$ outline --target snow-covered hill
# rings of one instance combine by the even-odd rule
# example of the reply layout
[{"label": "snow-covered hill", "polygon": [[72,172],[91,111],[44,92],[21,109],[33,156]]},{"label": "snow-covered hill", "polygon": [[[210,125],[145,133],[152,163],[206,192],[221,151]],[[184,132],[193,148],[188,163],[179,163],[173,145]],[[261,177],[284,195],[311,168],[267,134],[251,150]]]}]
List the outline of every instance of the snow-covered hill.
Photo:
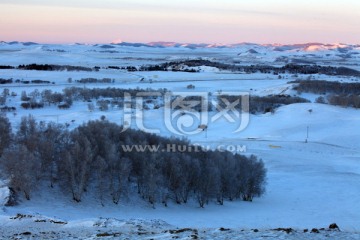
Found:
[{"label": "snow-covered hill", "polygon": [[[345,65],[359,67],[358,62],[360,58],[360,45],[340,44],[327,44],[315,43],[288,45],[272,44],[263,45],[250,43],[230,44],[184,44],[169,42],[135,43],[97,44],[93,45],[83,44],[57,45],[58,44],[40,44],[28,42],[24,43],[18,42],[0,42],[0,53],[5,57],[0,60],[0,65],[22,63],[22,64],[39,63],[48,63],[75,64],[88,65],[96,61],[100,65],[106,64],[111,65],[117,65],[118,59],[126,60],[125,62],[134,62],[143,63],[147,60],[151,60],[155,62],[162,62],[169,60],[195,58],[216,59],[230,63],[254,64],[267,63],[280,64],[293,63],[314,63],[328,65]],[[72,62],[68,61],[71,56]],[[51,57],[56,55],[56,59]]]},{"label": "snow-covered hill", "polygon": [[[89,112],[88,102],[75,101],[70,109],[62,110],[53,105],[41,109],[27,110],[20,107],[22,92],[42,91],[46,89],[59,92],[68,87],[95,88],[150,88],[155,89],[166,88],[174,92],[202,92],[215,94],[222,92],[247,92],[253,95],[261,96],[285,94],[291,96],[298,95],[307,99],[311,102],[278,107],[273,113],[251,115],[248,128],[236,135],[228,122],[222,119],[209,124],[207,131],[188,137],[192,142],[215,148],[220,145],[245,146],[246,155],[254,154],[262,158],[268,170],[267,191],[265,195],[251,203],[236,201],[226,201],[224,207],[212,202],[201,210],[194,202],[185,205],[169,204],[168,208],[160,204],[154,209],[136,197],[117,205],[110,203],[101,206],[96,198],[85,194],[83,203],[75,203],[67,196],[59,197],[59,189],[40,185],[31,202],[20,198],[20,204],[13,207],[3,207],[0,213],[0,237],[5,238],[16,237],[22,239],[31,238],[95,238],[97,234],[111,237],[167,239],[173,237],[188,239],[195,235],[200,239],[210,238],[225,239],[320,239],[324,238],[345,239],[358,239],[360,230],[360,136],[358,128],[360,117],[358,109],[318,104],[313,101],[320,95],[306,93],[300,94],[292,89],[293,83],[287,82],[298,79],[305,79],[347,82],[359,82],[359,77],[319,75],[288,74],[258,73],[249,74],[221,70],[215,67],[203,66],[195,67],[197,73],[152,71],[131,72],[107,67],[139,66],[146,64],[157,64],[171,61],[202,58],[226,64],[283,66],[288,63],[300,63],[349,67],[360,70],[360,45],[332,44],[262,45],[245,43],[241,44],[225,45],[161,43],[137,44],[130,43],[87,45],[83,44],[59,45],[11,42],[0,42],[0,66],[17,66],[21,64],[57,64],[88,67],[100,66],[99,71],[39,71],[15,69],[0,69],[0,78],[26,80],[49,80],[51,84],[22,84],[18,82],[0,85],[0,94],[7,87],[14,95],[8,97],[6,104],[17,108],[16,112],[6,114],[14,128],[18,127],[21,117],[33,114],[37,120],[52,121],[67,124],[72,129],[89,120],[99,119],[103,114],[110,122],[123,123],[123,109],[111,107],[105,112],[98,109]],[[175,135],[168,131],[163,121],[165,108],[146,110],[144,124],[151,129],[159,129],[161,135],[169,137]],[[82,84],[75,81],[82,78],[111,79],[111,83],[96,83]],[[312,228],[327,228],[330,223],[337,223],[343,232],[323,230],[318,233],[310,233]],[[8,195],[8,189],[1,184],[0,202]],[[272,230],[276,228],[294,228],[291,233]]]}]

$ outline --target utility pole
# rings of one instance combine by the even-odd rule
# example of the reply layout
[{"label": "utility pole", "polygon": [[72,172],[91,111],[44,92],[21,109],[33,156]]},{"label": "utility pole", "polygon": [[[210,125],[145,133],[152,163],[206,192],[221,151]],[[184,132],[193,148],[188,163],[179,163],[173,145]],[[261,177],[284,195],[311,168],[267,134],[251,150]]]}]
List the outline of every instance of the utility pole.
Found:
[{"label": "utility pole", "polygon": [[309,137],[309,126],[307,126],[307,140]]}]

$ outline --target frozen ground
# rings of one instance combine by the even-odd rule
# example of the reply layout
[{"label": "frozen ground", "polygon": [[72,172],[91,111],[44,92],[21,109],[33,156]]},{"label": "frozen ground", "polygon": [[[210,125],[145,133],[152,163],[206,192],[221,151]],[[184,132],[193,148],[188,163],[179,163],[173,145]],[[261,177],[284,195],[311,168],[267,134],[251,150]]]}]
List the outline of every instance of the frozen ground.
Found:
[{"label": "frozen ground", "polygon": [[241,239],[249,240],[260,239],[334,239],[355,240],[359,238],[359,234],[339,231],[339,229],[322,228],[318,229],[304,229],[300,230],[289,228],[280,228],[268,230],[233,228],[177,228],[166,223],[160,220],[149,220],[135,219],[121,220],[113,218],[102,218],[80,221],[66,222],[38,216],[22,215],[13,216],[13,222],[6,225],[6,230],[0,227],[0,237],[8,239],[93,239],[155,239]]},{"label": "frozen ground", "polygon": [[[360,120],[360,110],[311,103],[282,106],[273,114],[251,115],[249,126],[239,134],[233,134],[234,127],[223,119],[210,124],[207,131],[189,138],[192,142],[216,148],[220,145],[245,146],[247,154],[254,154],[263,159],[268,170],[267,194],[251,203],[241,202],[227,202],[222,206],[211,203],[201,210],[195,202],[182,206],[171,204],[166,208],[159,204],[154,210],[140,199],[129,199],[118,206],[108,203],[103,208],[93,196],[85,196],[83,203],[75,204],[67,195],[59,199],[58,189],[52,189],[47,186],[39,186],[38,192],[31,201],[24,201],[14,207],[3,207],[0,213],[0,238],[41,239],[45,238],[80,239],[93,239],[102,234],[123,239],[128,238],[168,239],[177,236],[181,239],[201,238],[234,239],[360,239],[360,131],[358,127]],[[191,83],[195,85],[195,91],[215,92],[220,91],[245,91],[258,95],[281,94],[296,94],[287,82],[296,78],[287,74],[282,80],[270,74],[234,74],[205,68],[202,73],[143,72],[135,74],[110,70],[86,73],[82,72],[55,72],[0,70],[0,78],[37,79],[55,81],[55,85],[29,86],[15,84],[6,86],[11,91],[18,93],[18,97],[10,98],[8,105],[18,107],[16,114],[7,114],[13,126],[17,126],[22,116],[32,114],[39,120],[70,123],[73,128],[91,119],[99,119],[102,114],[110,121],[122,123],[122,109],[114,109],[104,112],[97,110],[89,112],[86,103],[77,102],[68,110],[58,110],[55,106],[37,110],[20,110],[20,92],[47,89],[59,91],[68,86],[84,86],[76,83],[67,83],[68,78],[79,79],[84,77],[109,78],[116,79],[114,84],[87,84],[86,87],[153,88],[167,88],[175,92],[187,91],[186,86]],[[181,48],[154,49],[125,47],[116,47],[119,52],[114,54],[93,52],[97,47],[84,45],[62,46],[38,46],[4,45],[0,46],[0,64],[54,63],[87,66],[100,66],[150,63],[168,60],[202,56],[228,61],[235,58],[249,59],[248,55],[238,55],[239,51],[246,52],[243,48],[219,49],[202,49],[192,50]],[[146,111],[145,124],[150,128],[160,130],[160,134],[167,136],[173,135],[165,128],[163,121],[164,109]],[[272,62],[281,55],[289,57],[301,57],[306,51],[271,52],[265,46],[256,49],[263,54],[258,58],[252,58],[254,62],[258,61]],[[315,48],[311,53],[324,61],[329,61],[337,65],[335,50]],[[314,228],[326,228],[332,223],[337,223],[343,232],[322,230],[318,234],[309,232]],[[316,79],[350,81],[355,79],[324,76],[312,76]],[[44,47],[54,49],[65,49],[65,53],[43,51]],[[272,230],[276,228],[293,228],[292,233]],[[359,59],[355,56],[345,64],[359,64]],[[142,77],[154,79],[153,83],[138,81]],[[317,95],[304,94],[312,103]],[[309,130],[308,143],[305,143],[307,126]],[[24,217],[15,217],[18,213],[28,215]],[[220,227],[231,229],[221,232]],[[353,51],[359,51],[359,47],[353,47]],[[297,76],[304,79],[308,76]],[[5,86],[0,86],[1,91]]]}]

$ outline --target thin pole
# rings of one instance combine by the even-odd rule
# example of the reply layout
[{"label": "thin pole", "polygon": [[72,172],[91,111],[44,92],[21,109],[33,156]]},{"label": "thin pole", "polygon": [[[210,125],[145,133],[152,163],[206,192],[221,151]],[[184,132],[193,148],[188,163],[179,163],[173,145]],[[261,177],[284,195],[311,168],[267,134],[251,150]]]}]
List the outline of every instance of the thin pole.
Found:
[{"label": "thin pole", "polygon": [[309,137],[309,126],[307,126],[307,140]]}]

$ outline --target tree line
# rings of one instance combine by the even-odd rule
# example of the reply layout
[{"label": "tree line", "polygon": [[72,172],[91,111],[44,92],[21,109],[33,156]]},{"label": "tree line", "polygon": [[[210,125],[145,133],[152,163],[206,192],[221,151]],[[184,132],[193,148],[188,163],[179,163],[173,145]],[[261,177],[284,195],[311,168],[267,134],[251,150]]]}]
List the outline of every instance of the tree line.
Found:
[{"label": "tree line", "polygon": [[[289,74],[321,74],[339,76],[360,76],[360,72],[354,69],[343,67],[322,66],[314,64],[287,64],[281,67],[277,67],[268,65],[242,65],[230,64],[213,61],[202,59],[189,59],[185,60],[166,62],[160,64],[150,65],[143,65],[139,67],[135,66],[108,66],[107,69],[119,69],[131,72],[140,71],[171,71],[194,72],[200,71],[190,67],[197,67],[204,66],[215,67],[222,70],[245,72],[249,74],[252,73],[272,73],[276,75],[288,73]],[[88,67],[66,65],[44,64],[34,64],[22,65],[15,67],[1,64],[0,69],[18,69],[27,70],[50,71],[99,71],[100,67],[96,66],[92,68]]]},{"label": "tree line", "polygon": [[[159,89],[155,90],[151,89],[142,89],[138,88],[134,89],[106,88],[87,88],[71,87],[69,88],[65,88],[62,93],[52,91],[47,89],[42,91],[35,90],[29,93],[23,91],[21,95],[21,106],[26,109],[42,108],[47,105],[55,104],[61,109],[66,109],[71,107],[74,101],[82,101],[89,102],[88,107],[90,111],[94,111],[95,107],[91,100],[96,100],[96,104],[102,112],[109,109],[109,105],[123,108],[126,102],[131,108],[141,107],[146,110],[152,108],[157,109],[164,106],[163,97],[165,93],[170,93],[170,91],[166,89]],[[299,97],[281,94],[283,95],[255,96],[251,95],[250,98],[249,107],[248,111],[253,114],[262,113],[273,112],[280,106],[298,103],[305,103],[310,102],[306,99]],[[171,106],[175,105],[174,110],[179,109],[180,105],[175,103],[177,102],[190,104],[192,102],[200,103],[195,106],[192,106],[191,109],[199,112],[203,110],[203,106],[200,104],[205,100],[200,96],[188,96],[184,97],[178,96],[173,96],[171,100]],[[237,100],[241,100],[241,96],[230,96],[220,95],[216,98],[221,110],[227,107],[221,99],[225,98],[231,103]],[[135,96],[141,92],[143,95],[143,106],[137,106]],[[205,110],[210,111],[216,110],[210,101]],[[124,98],[125,94],[128,94],[133,98],[127,103]],[[239,108],[243,107],[240,102],[236,107]],[[153,97],[150,93],[156,93]],[[147,92],[150,95],[146,96]]]},{"label": "tree line", "polygon": [[[63,92],[54,92],[50,89],[46,89],[40,92],[37,88],[33,91],[28,93],[24,90],[21,94],[21,107],[28,109],[42,108],[47,105],[57,105],[61,109],[67,109],[71,107],[74,101],[83,101],[92,103],[92,100],[97,100],[96,105],[105,106],[100,109],[108,109],[108,105],[123,107],[125,94],[129,94],[132,98],[130,103],[131,107],[135,109],[136,101],[135,97],[139,93],[144,93],[143,99],[147,101],[144,101],[144,109],[148,109],[147,104],[154,103],[155,107],[159,107],[157,104],[159,96],[146,96],[146,93],[155,93],[159,95],[165,94],[169,90],[165,89],[159,89],[155,90],[147,88],[148,89],[143,89],[135,88],[137,89],[106,88],[87,88],[71,87],[63,89]],[[104,100],[104,98],[110,98],[111,100]]]},{"label": "tree line", "polygon": [[335,82],[319,80],[315,81],[307,80],[300,81],[294,81],[289,83],[296,83],[293,89],[300,93],[306,92],[307,93],[311,93],[320,94],[324,96],[319,96],[316,100],[317,103],[328,104],[345,107],[349,107],[360,108],[360,83],[347,83]]},{"label": "tree line", "polygon": [[[45,183],[52,187],[58,186],[64,189],[57,194],[65,194],[78,203],[87,196],[95,196],[103,204],[110,202],[116,204],[133,195],[138,195],[154,207],[157,203],[167,205],[170,201],[179,204],[185,204],[191,199],[196,200],[201,208],[211,201],[223,204],[225,199],[232,200],[241,199],[245,201],[252,201],[254,197],[260,197],[265,193],[266,171],[263,161],[254,156],[249,157],[227,152],[204,150],[198,151],[198,146],[193,146],[185,139],[166,138],[130,129],[122,133],[123,127],[105,120],[91,121],[72,130],[61,124],[40,122],[36,121],[33,116],[23,117],[17,130],[13,132],[8,119],[0,116],[0,163],[1,171],[9,181],[9,186],[17,196],[24,194],[26,199],[30,199],[40,182]],[[142,151],[129,151],[122,147],[131,145],[152,146],[157,145],[161,149],[165,149],[169,146],[174,146],[171,151],[154,151],[150,149]],[[184,146],[187,151],[181,150]]]},{"label": "tree line", "polygon": [[299,80],[295,81],[288,82],[290,83],[295,83],[294,87],[292,88],[300,93],[305,92],[310,93],[321,94],[325,95],[326,94],[347,94],[345,95],[353,94],[360,95],[360,83],[343,83],[336,81],[314,80]]},{"label": "tree line", "polygon": [[0,78],[0,84],[10,84],[14,83],[31,84],[29,83],[34,84],[54,84],[56,83],[52,82],[45,80],[18,80],[20,79],[13,80],[12,78],[8,79],[6,79]]},{"label": "tree line", "polygon": [[252,96],[254,95],[249,96],[249,104],[248,109],[243,109],[242,102],[242,96],[218,95],[218,103],[221,110],[227,107],[223,100],[224,98],[231,103],[235,103],[238,99],[239,103],[234,107],[238,110],[248,112],[252,114],[265,113],[274,113],[276,109],[282,106],[287,105],[298,103],[307,103],[310,101],[300,97],[281,94],[279,95],[257,96]]},{"label": "tree line", "polygon": [[[204,66],[214,67],[223,70],[231,71],[236,72],[244,72],[250,74],[254,73],[279,74],[303,74],[307,75],[314,74],[319,74],[339,76],[360,76],[360,72],[354,69],[343,67],[322,66],[314,64],[287,64],[281,67],[277,67],[269,65],[243,65],[223,63],[219,62],[202,59],[188,59],[190,60],[185,60],[166,62],[160,64],[150,65],[143,65],[139,67],[131,66],[121,67],[121,69],[130,71],[173,71],[194,72],[198,72],[198,70],[193,68]],[[120,69],[113,66],[109,66],[109,68]]]},{"label": "tree line", "polygon": [[91,71],[95,70],[96,72],[96,67],[92,68],[80,66],[63,65],[47,64],[38,64],[32,63],[34,64],[30,64],[24,65],[26,64],[20,65],[16,68],[22,70],[28,70],[47,71]]}]

